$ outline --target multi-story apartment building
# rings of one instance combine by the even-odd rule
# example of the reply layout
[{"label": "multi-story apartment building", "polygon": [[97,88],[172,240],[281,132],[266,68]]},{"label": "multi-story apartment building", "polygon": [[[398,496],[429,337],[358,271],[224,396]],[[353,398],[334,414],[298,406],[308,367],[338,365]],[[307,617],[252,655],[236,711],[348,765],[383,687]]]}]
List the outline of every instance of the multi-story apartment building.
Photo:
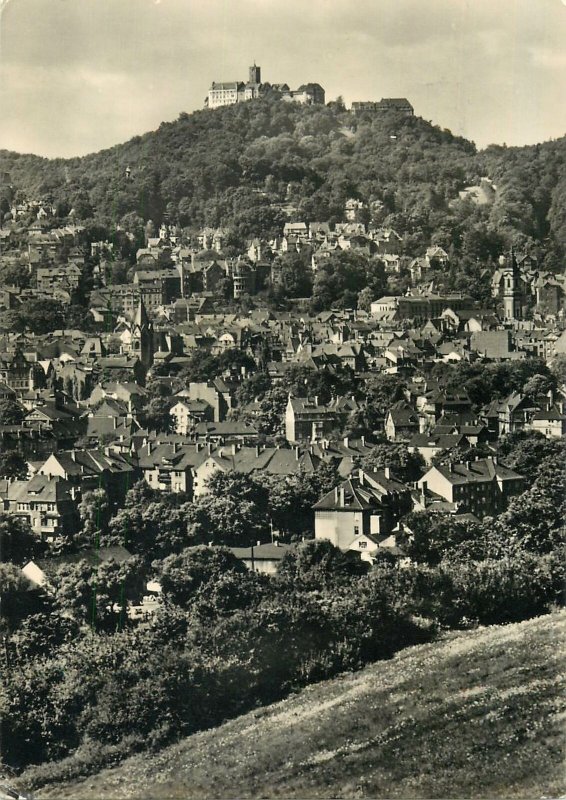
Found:
[{"label": "multi-story apartment building", "polygon": [[458,510],[475,514],[480,518],[497,514],[505,509],[510,499],[524,490],[524,480],[522,476],[498,462],[497,457],[431,467],[417,483],[422,492],[429,493],[457,506]]}]

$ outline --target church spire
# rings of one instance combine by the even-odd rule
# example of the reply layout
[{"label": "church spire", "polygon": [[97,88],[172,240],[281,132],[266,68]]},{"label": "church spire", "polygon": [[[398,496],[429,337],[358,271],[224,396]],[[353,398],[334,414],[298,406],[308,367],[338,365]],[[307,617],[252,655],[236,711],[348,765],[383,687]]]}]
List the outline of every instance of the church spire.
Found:
[{"label": "church spire", "polygon": [[503,278],[504,282],[503,291],[503,296],[504,316],[506,320],[519,320],[522,316],[521,289],[520,284],[521,278],[514,252],[513,246],[511,246],[508,259],[503,272]]},{"label": "church spire", "polygon": [[131,336],[130,351],[138,356],[143,365],[147,369],[153,364],[154,348],[153,325],[149,318],[143,299],[140,297],[133,320],[131,324]]},{"label": "church spire", "polygon": [[140,296],[133,322],[134,326],[139,326],[140,328],[149,324],[149,319],[145,305],[141,296]]}]

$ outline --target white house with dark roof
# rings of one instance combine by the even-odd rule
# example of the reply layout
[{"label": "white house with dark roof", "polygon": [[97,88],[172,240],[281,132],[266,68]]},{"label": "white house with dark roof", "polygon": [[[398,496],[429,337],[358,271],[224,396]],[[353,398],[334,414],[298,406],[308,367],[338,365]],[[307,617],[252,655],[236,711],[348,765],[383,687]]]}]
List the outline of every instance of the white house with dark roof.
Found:
[{"label": "white house with dark roof", "polygon": [[550,409],[537,411],[533,416],[528,426],[531,430],[539,432],[549,439],[556,438],[561,438],[566,436],[566,414],[562,411],[558,405],[553,405]]},{"label": "white house with dark roof", "polygon": [[[400,481],[387,469],[374,472],[369,472],[360,469],[329,492],[313,506],[315,517],[315,538],[328,540],[341,550],[345,551],[351,548],[352,542],[357,541],[364,542],[357,549],[373,549],[373,544],[377,548],[380,538],[390,534],[398,519],[411,508],[411,495],[409,487]],[[357,540],[361,536],[367,538]],[[374,537],[373,541],[366,537]]]}]

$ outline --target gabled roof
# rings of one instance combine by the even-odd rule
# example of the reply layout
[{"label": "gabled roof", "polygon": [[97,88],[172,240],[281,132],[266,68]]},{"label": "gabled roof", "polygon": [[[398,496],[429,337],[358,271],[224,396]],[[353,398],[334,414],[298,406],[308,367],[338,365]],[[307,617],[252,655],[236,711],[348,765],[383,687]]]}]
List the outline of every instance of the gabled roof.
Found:
[{"label": "gabled roof", "polygon": [[566,415],[562,413],[558,407],[555,404],[552,408],[547,411],[540,410],[532,416],[532,421],[557,421],[566,420]]},{"label": "gabled roof", "polygon": [[406,401],[400,400],[395,403],[389,408],[388,413],[395,425],[413,425],[418,424],[418,416],[416,413]]},{"label": "gabled roof", "polygon": [[207,449],[189,445],[177,447],[176,443],[164,443],[151,446],[151,452],[147,452],[147,448],[141,448],[139,452],[139,465],[141,469],[153,469],[168,466],[173,470],[178,471],[184,471],[193,467],[197,467],[210,457]]},{"label": "gabled roof", "polygon": [[347,479],[340,484],[340,486],[330,491],[313,506],[313,510],[337,510],[344,511],[369,510],[378,508],[381,504],[375,493],[369,489],[363,488],[356,482],[351,479]]},{"label": "gabled roof", "polygon": [[195,427],[195,433],[200,436],[209,435],[227,436],[231,435],[246,436],[258,436],[257,429],[245,423],[233,420],[227,420],[220,422],[199,422]]},{"label": "gabled roof", "polygon": [[97,476],[104,472],[119,473],[128,473],[133,471],[134,467],[126,458],[118,454],[101,452],[97,450],[78,450],[60,451],[51,455],[47,460],[41,463],[40,470],[42,470],[49,459],[53,458],[57,461],[68,476]]},{"label": "gabled roof", "polygon": [[416,434],[409,440],[409,447],[428,448],[450,449],[464,445],[469,445],[467,438],[462,434],[458,433],[450,434],[442,434],[433,432],[430,434]]},{"label": "gabled roof", "polygon": [[438,466],[432,468],[438,470],[449,482],[455,485],[473,483],[484,483],[492,481],[495,479],[503,481],[510,480],[519,480],[523,477],[509,468],[495,461],[490,458],[462,463],[454,464],[450,466]]},{"label": "gabled roof", "polygon": [[8,489],[8,500],[29,503],[38,502],[47,502],[56,503],[64,501],[71,500],[71,484],[61,478],[56,476],[52,477],[38,474],[33,477],[28,481],[14,481]]},{"label": "gabled roof", "polygon": [[250,547],[234,547],[230,548],[231,552],[238,558],[245,560],[256,560],[261,561],[265,560],[270,561],[277,561],[282,560],[286,553],[294,551],[296,546],[287,544],[266,543]]}]

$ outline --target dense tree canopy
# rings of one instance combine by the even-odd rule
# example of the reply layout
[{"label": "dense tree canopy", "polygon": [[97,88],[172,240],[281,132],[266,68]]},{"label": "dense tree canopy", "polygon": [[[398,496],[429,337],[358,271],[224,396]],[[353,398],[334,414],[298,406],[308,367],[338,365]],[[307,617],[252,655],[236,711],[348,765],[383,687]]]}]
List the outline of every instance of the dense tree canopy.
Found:
[{"label": "dense tree canopy", "polygon": [[[403,237],[403,247],[410,256],[433,241],[450,251],[460,280],[465,280],[477,261],[488,264],[512,243],[536,249],[544,240],[549,267],[558,267],[566,245],[563,205],[564,187],[564,139],[524,148],[490,147],[478,154],[473,144],[417,117],[353,115],[338,104],[327,107],[282,103],[273,96],[250,103],[180,115],[179,120],[109,150],[76,159],[55,161],[5,152],[0,153],[0,168],[11,173],[15,185],[28,194],[49,193],[62,214],[73,206],[75,218],[90,225],[105,226],[114,237],[116,222],[134,235],[133,249],[141,245],[148,219],[155,227],[167,213],[169,219],[194,229],[207,225],[231,228],[230,246],[240,247],[246,238],[257,235],[269,238],[280,233],[284,219],[279,208],[283,202],[293,202],[301,218],[324,221],[342,219],[345,200],[353,196],[369,202],[380,201],[379,222],[396,229]],[[315,298],[335,295],[337,284],[345,281],[340,302],[354,306],[357,292],[364,287],[355,269],[346,280],[334,267],[315,285]],[[493,205],[481,206],[458,199],[458,191],[487,174],[498,187]],[[288,277],[290,294],[301,294],[308,287],[299,285],[291,267]],[[473,291],[481,284],[474,277],[466,287]],[[132,170],[129,180],[125,174],[127,165]]]}]

